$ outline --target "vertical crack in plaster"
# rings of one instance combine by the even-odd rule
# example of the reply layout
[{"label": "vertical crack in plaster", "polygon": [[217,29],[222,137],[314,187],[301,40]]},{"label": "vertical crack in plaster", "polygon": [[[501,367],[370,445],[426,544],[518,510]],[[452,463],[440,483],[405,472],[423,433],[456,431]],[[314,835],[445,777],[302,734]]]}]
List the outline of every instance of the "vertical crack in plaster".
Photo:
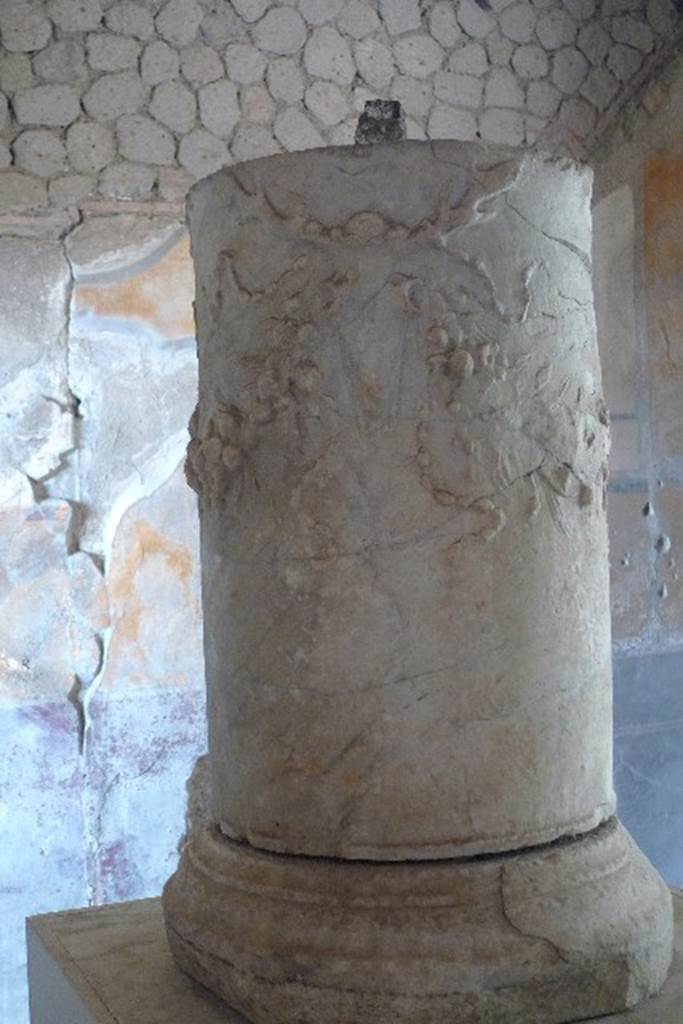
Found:
[{"label": "vertical crack in plaster", "polygon": [[[65,321],[66,369],[66,386],[70,401],[73,424],[73,445],[70,451],[71,474],[70,487],[72,493],[60,496],[72,506],[72,514],[67,540],[67,556],[82,552],[89,557],[100,575],[104,575],[104,563],[99,553],[88,551],[81,546],[81,538],[88,511],[82,501],[80,456],[82,439],[81,429],[82,415],[80,411],[81,399],[72,388],[71,371],[71,332],[75,283],[75,272],[66,244],[68,236],[83,223],[83,214],[62,238],[64,256],[69,268],[69,282],[66,299]],[[74,672],[74,682],[67,696],[76,710],[79,726],[79,751],[87,764],[87,744],[91,729],[89,705],[101,679],[105,665],[109,629],[94,633],[94,639],[99,651],[98,664],[87,679]]]},{"label": "vertical crack in plaster", "polygon": [[[65,535],[65,565],[72,556],[81,553],[89,558],[100,576],[104,576],[104,561],[99,553],[86,550],[80,545],[84,525],[88,511],[81,498],[80,452],[82,440],[81,431],[81,400],[71,387],[71,330],[75,281],[74,267],[67,251],[67,238],[84,221],[80,214],[58,238],[68,273],[63,302],[63,324],[60,334],[63,346],[63,386],[66,397],[42,394],[44,400],[57,406],[61,414],[71,418],[68,442],[55,453],[55,463],[44,475],[36,476],[24,471],[36,504],[57,500],[69,506],[71,513]],[[85,885],[90,905],[96,901],[98,839],[94,798],[90,795],[89,742],[92,730],[89,706],[101,680],[105,665],[110,629],[93,630],[93,639],[97,652],[95,669],[85,676],[77,671],[73,671],[73,683],[65,697],[74,708],[77,718],[77,734],[80,759],[82,824],[85,854]]]},{"label": "vertical crack in plaster", "polygon": [[[72,386],[71,350],[75,287],[80,278],[68,252],[68,238],[83,222],[83,213],[60,238],[65,260],[69,271],[64,310],[65,380],[66,402],[46,395],[46,400],[56,402],[62,411],[72,417],[71,444],[59,454],[59,464],[43,478],[29,480],[36,502],[53,499],[66,502],[72,510],[65,541],[66,559],[79,553],[88,557],[105,583],[105,599],[109,607],[109,597],[106,586],[116,533],[123,518],[129,509],[142,499],[150,496],[173,475],[186,445],[187,433],[185,427],[160,443],[153,458],[146,463],[144,473],[136,469],[125,483],[104,516],[104,530],[100,550],[89,550],[84,544],[89,511],[82,489],[83,412],[81,399]],[[66,695],[76,714],[81,781],[81,808],[85,863],[85,881],[89,905],[97,905],[103,898],[100,856],[103,827],[102,820],[105,803],[118,776],[102,791],[94,782],[93,746],[96,739],[91,708],[105,674],[113,627],[109,625],[91,633],[97,653],[94,665],[87,674],[74,670],[72,686]],[[111,615],[107,606],[107,621]]]},{"label": "vertical crack in plaster", "polygon": [[[90,745],[93,738],[93,729],[90,706],[102,680],[106,665],[111,626],[92,633],[98,653],[97,663],[86,677],[74,671],[73,684],[67,695],[77,714],[81,780],[81,807],[85,862],[85,881],[89,905],[97,904],[100,900],[98,873],[101,810],[97,808],[97,790],[91,786],[91,758]],[[63,496],[73,508],[67,540],[67,557],[81,552],[89,558],[100,576],[105,576],[105,562],[101,553],[82,548],[82,537],[88,512],[82,496],[81,475],[82,421],[81,399],[72,386],[71,357],[71,337],[76,273],[68,252],[67,239],[83,222],[83,213],[62,239],[64,255],[69,268],[69,283],[67,291],[65,315],[66,383],[73,419],[73,446],[70,453],[70,494]]]},{"label": "vertical crack in plaster", "polygon": [[[90,689],[101,674],[105,659],[105,647],[103,637],[96,635],[95,640],[100,652],[99,664],[90,679],[85,679],[78,673],[74,671],[73,685],[66,696],[77,714],[81,782],[80,796],[84,851],[85,885],[89,906],[96,902],[96,889],[97,846],[92,826],[92,801],[89,783],[89,753],[87,742],[90,732],[89,703]],[[81,531],[87,514],[81,500],[80,469],[81,424],[80,399],[71,386],[71,332],[75,279],[74,267],[68,253],[67,234],[62,238],[62,246],[69,269],[69,285],[66,300],[65,318],[66,376],[67,393],[72,397],[74,444],[72,452],[71,502],[73,510],[67,545],[67,555],[76,553],[80,548]],[[82,213],[77,224],[72,227],[71,232],[83,222]],[[101,566],[95,563],[100,573]]]}]

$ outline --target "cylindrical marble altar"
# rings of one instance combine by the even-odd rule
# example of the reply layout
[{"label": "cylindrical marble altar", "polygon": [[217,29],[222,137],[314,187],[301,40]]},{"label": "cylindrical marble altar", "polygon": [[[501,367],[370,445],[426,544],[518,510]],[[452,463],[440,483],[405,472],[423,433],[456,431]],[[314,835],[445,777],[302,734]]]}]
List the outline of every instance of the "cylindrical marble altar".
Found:
[{"label": "cylindrical marble altar", "polygon": [[554,1024],[619,1010],[658,989],[671,956],[671,900],[661,880],[613,817],[610,645],[605,489],[608,434],[595,335],[590,264],[590,173],[566,159],[459,143],[402,142],[274,156],[221,171],[193,188],[188,208],[195,266],[200,385],[188,456],[188,478],[199,493],[213,824],[189,843],[164,895],[169,935],[178,963],[258,1024]]}]

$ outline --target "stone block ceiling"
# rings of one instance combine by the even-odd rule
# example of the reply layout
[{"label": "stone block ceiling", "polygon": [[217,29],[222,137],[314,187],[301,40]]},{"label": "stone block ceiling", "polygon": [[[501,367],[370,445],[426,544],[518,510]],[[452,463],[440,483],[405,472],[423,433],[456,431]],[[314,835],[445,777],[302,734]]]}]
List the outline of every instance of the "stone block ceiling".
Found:
[{"label": "stone block ceiling", "polygon": [[680,20],[673,0],[273,0],[48,0],[13,0],[0,8],[0,212],[69,205],[91,196],[178,199],[192,181],[228,163],[284,151],[352,142],[358,114],[368,97],[398,98],[408,113],[408,137],[472,139],[521,145],[559,138],[574,150],[589,147],[674,41]]}]

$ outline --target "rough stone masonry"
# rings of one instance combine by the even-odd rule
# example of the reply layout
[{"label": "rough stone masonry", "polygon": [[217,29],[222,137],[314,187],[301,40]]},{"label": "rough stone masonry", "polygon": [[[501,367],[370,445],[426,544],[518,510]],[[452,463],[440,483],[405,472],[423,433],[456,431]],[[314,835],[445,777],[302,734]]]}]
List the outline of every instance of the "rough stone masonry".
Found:
[{"label": "rough stone masonry", "polygon": [[674,41],[679,18],[672,0],[494,0],[486,7],[473,0],[378,0],[299,0],[295,3],[269,0],[16,0],[0,5],[0,212],[72,206],[92,197],[177,200],[194,181],[224,165],[282,151],[353,142],[357,117],[369,97],[399,100],[406,110],[409,138],[449,138],[529,146],[543,136],[568,140],[573,148],[589,147]]}]

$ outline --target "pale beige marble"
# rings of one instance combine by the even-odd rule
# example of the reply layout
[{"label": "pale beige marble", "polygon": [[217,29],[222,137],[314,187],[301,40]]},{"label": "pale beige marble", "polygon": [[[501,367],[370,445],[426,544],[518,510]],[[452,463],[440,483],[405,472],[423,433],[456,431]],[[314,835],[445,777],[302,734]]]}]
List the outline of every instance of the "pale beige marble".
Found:
[{"label": "pale beige marble", "polygon": [[388,860],[461,856],[519,848],[590,830],[613,813],[610,637],[604,491],[607,432],[595,338],[590,269],[590,173],[564,161],[450,142],[334,149],[272,158],[221,171],[194,188],[188,207],[196,272],[200,385],[187,470],[201,495],[203,593],[214,815],[227,835],[273,851]]},{"label": "pale beige marble", "polygon": [[168,938],[177,964],[256,1024],[561,1024],[625,1009],[654,994],[664,984],[671,961],[672,929],[671,898],[661,879],[621,826],[612,820],[584,837],[510,855],[396,864],[288,856],[263,852],[226,839],[215,826],[194,837],[164,893]]},{"label": "pale beige marble", "polygon": [[169,940],[178,965],[257,1024],[557,1024],[622,1010],[657,992],[672,959],[671,900],[662,880],[613,817],[611,663],[605,494],[608,433],[597,352],[590,266],[590,173],[563,159],[470,145],[405,142],[274,157],[222,170],[193,189],[189,202],[199,350],[199,404],[192,418],[187,474],[200,499],[202,577],[209,722],[210,825],[193,831],[163,896]]}]

